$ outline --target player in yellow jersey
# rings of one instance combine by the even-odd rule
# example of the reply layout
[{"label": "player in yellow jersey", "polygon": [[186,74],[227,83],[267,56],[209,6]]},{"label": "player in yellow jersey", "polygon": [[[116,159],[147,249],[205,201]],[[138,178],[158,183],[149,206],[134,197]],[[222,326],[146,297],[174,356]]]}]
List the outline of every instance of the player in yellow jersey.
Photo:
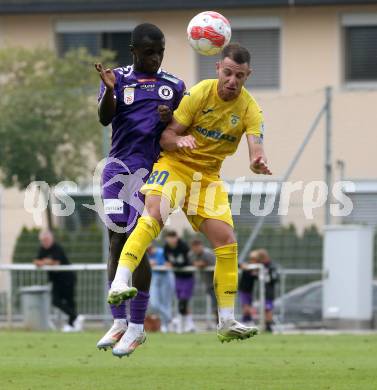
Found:
[{"label": "player in yellow jersey", "polygon": [[250,74],[250,55],[248,50],[237,44],[231,44],[224,48],[221,61],[216,64],[218,79],[204,80],[193,87],[182,100],[171,122],[163,132],[160,143],[164,151],[163,155],[154,166],[152,173],[142,191],[146,194],[144,215],[139,219],[137,226],[128,239],[122,251],[116,275],[110,290],[108,299],[110,303],[117,304],[136,295],[136,289],[127,284],[151,241],[157,237],[169,214],[174,208],[181,206],[194,229],[204,233],[212,245],[216,256],[216,263],[214,275],[214,284],[219,313],[218,336],[221,341],[248,338],[258,333],[257,328],[245,326],[234,320],[234,307],[238,276],[237,247],[227,193],[219,177],[219,173],[223,159],[235,152],[242,136],[246,134],[249,149],[250,169],[257,174],[270,174],[263,146],[263,117],[259,107],[253,98],[244,87],[245,82]]}]

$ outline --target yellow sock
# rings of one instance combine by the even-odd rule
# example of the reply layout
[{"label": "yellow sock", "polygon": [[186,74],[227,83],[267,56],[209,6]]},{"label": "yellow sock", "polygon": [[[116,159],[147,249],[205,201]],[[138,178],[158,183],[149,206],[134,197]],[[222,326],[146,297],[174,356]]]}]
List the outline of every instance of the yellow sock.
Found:
[{"label": "yellow sock", "polygon": [[238,273],[237,243],[233,243],[215,249],[214,251],[216,258],[216,262],[214,274],[214,286],[218,307],[219,309],[228,308],[234,308],[236,293],[237,295]]},{"label": "yellow sock", "polygon": [[155,218],[148,216],[144,216],[139,218],[137,225],[127,240],[123,248],[120,256],[119,265],[123,267],[127,267],[132,273],[139,264],[146,250],[150,244],[159,234],[161,229],[159,223]]}]

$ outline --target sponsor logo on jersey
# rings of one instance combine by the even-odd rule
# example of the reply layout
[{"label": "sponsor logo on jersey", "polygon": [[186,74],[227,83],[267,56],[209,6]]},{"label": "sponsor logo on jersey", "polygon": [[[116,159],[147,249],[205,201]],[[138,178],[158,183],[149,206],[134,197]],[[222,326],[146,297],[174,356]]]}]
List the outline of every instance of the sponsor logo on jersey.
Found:
[{"label": "sponsor logo on jersey", "polygon": [[169,100],[172,99],[173,95],[173,90],[171,87],[167,86],[161,86],[158,91],[159,96],[163,99],[165,100]]},{"label": "sponsor logo on jersey", "polygon": [[237,137],[233,136],[232,135],[223,133],[222,131],[218,129],[214,130],[208,130],[199,126],[196,126],[195,129],[202,135],[207,138],[210,138],[218,140],[223,140],[229,142],[235,142],[237,139]]},{"label": "sponsor logo on jersey", "polygon": [[106,215],[111,214],[123,214],[123,202],[119,199],[104,199],[104,212]]},{"label": "sponsor logo on jersey", "polygon": [[231,126],[235,127],[236,126],[238,125],[240,118],[240,117],[234,114],[231,114],[230,120]]},{"label": "sponsor logo on jersey", "polygon": [[131,87],[125,87],[124,90],[124,102],[126,105],[130,105],[134,102],[135,88]]},{"label": "sponsor logo on jersey", "polygon": [[153,91],[155,90],[155,86],[157,85],[154,84],[141,84],[140,87],[140,89],[148,91]]},{"label": "sponsor logo on jersey", "polygon": [[179,79],[171,75],[165,74],[164,74],[160,77],[162,78],[169,81],[174,82],[172,83],[177,84],[179,83]]}]

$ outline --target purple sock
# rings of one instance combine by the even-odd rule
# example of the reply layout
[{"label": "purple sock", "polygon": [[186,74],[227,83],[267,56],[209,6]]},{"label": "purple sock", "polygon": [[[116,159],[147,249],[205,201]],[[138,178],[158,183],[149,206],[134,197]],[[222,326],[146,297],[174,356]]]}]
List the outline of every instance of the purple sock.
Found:
[{"label": "purple sock", "polygon": [[[127,303],[123,302],[118,306],[111,304],[109,305],[110,307],[113,318],[114,319],[127,319],[126,308],[126,304]],[[113,283],[109,281],[109,288],[111,287],[111,283]]]},{"label": "purple sock", "polygon": [[137,295],[131,300],[130,307],[130,322],[137,324],[144,324],[145,316],[148,305],[149,299],[149,293],[147,292],[139,291]]}]

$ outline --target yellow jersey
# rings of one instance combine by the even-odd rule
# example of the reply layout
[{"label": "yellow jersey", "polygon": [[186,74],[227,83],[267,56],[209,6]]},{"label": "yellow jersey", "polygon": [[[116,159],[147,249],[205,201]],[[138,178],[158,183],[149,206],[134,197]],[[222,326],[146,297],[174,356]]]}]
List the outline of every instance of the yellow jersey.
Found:
[{"label": "yellow jersey", "polygon": [[263,137],[263,118],[261,110],[256,102],[247,90],[243,87],[240,94],[236,99],[229,101],[224,101],[218,96],[217,87],[218,79],[209,79],[200,82],[190,89],[185,95],[174,113],[174,118],[181,124],[187,127],[185,135],[192,135],[196,141],[197,148],[192,150],[187,148],[180,149],[172,152],[164,151],[163,155],[170,159],[178,160],[200,171],[213,172],[219,172],[223,161],[228,156],[234,154],[244,133]]}]

